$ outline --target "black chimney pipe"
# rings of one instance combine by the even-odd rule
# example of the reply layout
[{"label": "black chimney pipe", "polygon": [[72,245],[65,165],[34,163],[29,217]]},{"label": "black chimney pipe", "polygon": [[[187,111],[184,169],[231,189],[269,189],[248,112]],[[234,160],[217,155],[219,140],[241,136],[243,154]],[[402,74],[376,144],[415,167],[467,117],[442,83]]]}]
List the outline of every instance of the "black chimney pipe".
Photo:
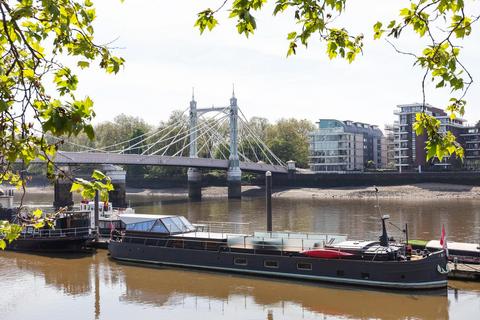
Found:
[{"label": "black chimney pipe", "polygon": [[387,233],[385,220],[389,219],[389,216],[387,215],[383,215],[381,219],[382,219],[382,234],[380,237],[380,245],[386,247],[390,246],[389,245],[388,235]]}]

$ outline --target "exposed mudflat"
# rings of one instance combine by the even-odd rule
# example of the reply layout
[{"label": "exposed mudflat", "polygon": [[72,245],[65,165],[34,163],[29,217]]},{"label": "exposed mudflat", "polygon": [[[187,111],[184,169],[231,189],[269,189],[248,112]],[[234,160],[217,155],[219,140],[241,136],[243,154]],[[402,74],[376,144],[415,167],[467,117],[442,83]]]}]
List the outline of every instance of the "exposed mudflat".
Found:
[{"label": "exposed mudflat", "polygon": [[[454,198],[469,199],[480,199],[480,186],[455,185],[451,184],[427,183],[398,186],[378,186],[378,197],[392,199],[444,199]],[[273,197],[300,199],[314,198],[325,199],[337,198],[342,199],[356,199],[375,198],[375,187],[342,187],[340,188],[277,188],[273,190]],[[183,188],[176,188],[172,189],[127,189],[128,193],[144,194],[148,195],[159,194],[169,196],[187,196],[187,190]],[[207,197],[227,197],[227,187],[208,187],[202,189],[202,196]],[[243,196],[260,197],[264,195],[264,189],[256,186],[244,186],[242,189]]]},{"label": "exposed mudflat", "polygon": [[[413,199],[417,200],[422,199],[480,199],[480,186],[456,185],[451,184],[430,183],[396,186],[378,186],[378,197],[384,199]],[[366,199],[375,198],[375,187],[340,187],[338,188],[274,188],[272,196],[275,197],[297,199],[309,199],[313,198],[324,199],[330,199],[334,198],[343,199]],[[127,193],[149,195],[161,195],[171,197],[184,197],[188,196],[187,188],[150,189],[143,189],[127,188]],[[227,187],[207,187],[202,189],[202,196],[208,198],[227,197]],[[242,186],[242,195],[245,197],[260,197],[264,196],[264,189],[257,186]],[[31,187],[27,188],[27,192],[42,193],[50,194],[53,193],[53,187]]]}]

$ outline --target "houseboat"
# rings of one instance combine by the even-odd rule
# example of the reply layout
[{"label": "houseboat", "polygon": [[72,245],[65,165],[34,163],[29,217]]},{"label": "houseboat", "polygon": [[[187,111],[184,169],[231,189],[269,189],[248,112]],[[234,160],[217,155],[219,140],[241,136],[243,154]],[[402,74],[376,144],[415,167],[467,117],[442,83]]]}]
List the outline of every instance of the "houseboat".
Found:
[{"label": "houseboat", "polygon": [[[480,264],[480,243],[465,243],[461,242],[447,241],[448,255],[448,259],[453,262],[465,263],[470,264]],[[439,240],[412,240],[408,242],[412,245],[412,248],[421,252],[425,250],[432,252],[443,249],[441,244]]]},{"label": "houseboat", "polygon": [[382,219],[383,231],[379,241],[356,241],[348,240],[346,235],[284,232],[256,232],[249,234],[205,231],[204,225],[200,231],[183,216],[127,214],[120,217],[127,227],[119,239],[109,243],[109,252],[113,259],[129,262],[203,269],[244,274],[298,279],[352,285],[359,285],[392,289],[437,289],[446,287],[448,269],[445,253],[441,250],[418,256],[410,256],[404,245],[392,243],[388,239],[385,226],[386,217]]},{"label": "houseboat", "polygon": [[[110,202],[99,201],[99,208],[98,229],[99,235],[103,237],[110,237],[113,230],[121,231],[125,229],[125,225],[120,218],[122,214],[134,214],[135,210],[129,207],[127,208],[114,208]],[[90,212],[91,225],[92,229],[95,229],[95,205],[94,201],[83,200],[80,204],[79,211],[86,211]]]},{"label": "houseboat", "polygon": [[62,212],[55,220],[53,228],[47,227],[41,228],[37,228],[31,225],[19,221],[17,210],[13,203],[13,192],[8,191],[4,194],[0,194],[0,220],[5,220],[14,223],[22,224],[23,229],[19,237],[15,240],[7,244],[6,250],[56,253],[73,252],[85,251],[95,237],[95,233],[91,226],[90,212],[86,211]]}]

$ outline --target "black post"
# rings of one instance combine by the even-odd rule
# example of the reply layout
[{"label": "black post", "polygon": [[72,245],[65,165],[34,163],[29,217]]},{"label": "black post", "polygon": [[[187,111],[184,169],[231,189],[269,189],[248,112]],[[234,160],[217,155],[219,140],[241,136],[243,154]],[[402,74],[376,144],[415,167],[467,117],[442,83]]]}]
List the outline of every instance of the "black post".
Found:
[{"label": "black post", "polygon": [[98,229],[99,223],[99,191],[97,190],[95,190],[94,205],[94,211],[95,229],[96,234],[95,236],[97,241],[99,237],[98,231],[100,230]]},{"label": "black post", "polygon": [[405,227],[405,232],[406,242],[407,246],[409,244],[408,241],[409,243],[408,232],[408,225],[406,222]]},{"label": "black post", "polygon": [[271,197],[272,191],[272,175],[270,171],[267,171],[265,175],[266,187],[266,203],[267,223],[267,232],[272,232],[272,201]]}]

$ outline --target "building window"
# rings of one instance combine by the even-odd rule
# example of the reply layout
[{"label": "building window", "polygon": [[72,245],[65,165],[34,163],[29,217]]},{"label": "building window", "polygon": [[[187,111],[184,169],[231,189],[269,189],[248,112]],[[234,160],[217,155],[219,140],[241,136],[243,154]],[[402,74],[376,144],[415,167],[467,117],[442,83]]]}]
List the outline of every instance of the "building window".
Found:
[{"label": "building window", "polygon": [[297,263],[297,269],[300,270],[312,270],[312,264],[310,263]]},{"label": "building window", "polygon": [[272,260],[265,260],[264,262],[264,266],[268,268],[278,268],[278,261]]},{"label": "building window", "polygon": [[237,265],[241,265],[246,266],[247,264],[247,259],[245,258],[235,258],[234,260],[234,264]]}]

